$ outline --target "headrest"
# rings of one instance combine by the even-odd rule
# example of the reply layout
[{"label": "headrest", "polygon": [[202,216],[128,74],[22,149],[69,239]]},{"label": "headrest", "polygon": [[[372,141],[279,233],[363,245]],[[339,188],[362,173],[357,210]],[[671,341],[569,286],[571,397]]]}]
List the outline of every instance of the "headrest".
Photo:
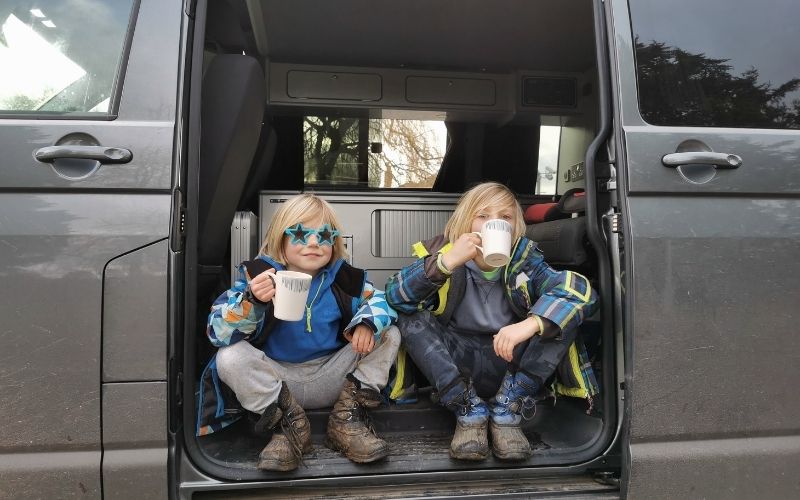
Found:
[{"label": "headrest", "polygon": [[207,24],[205,36],[207,40],[216,44],[222,48],[224,52],[233,53],[240,53],[245,50],[246,44],[242,28],[237,17],[236,13],[228,2],[224,0],[208,2],[207,18],[209,21]]},{"label": "headrest", "polygon": [[527,224],[532,224],[564,218],[564,215],[559,211],[557,203],[552,202],[550,203],[542,203],[529,206],[524,213],[524,219]]},{"label": "headrest", "polygon": [[524,219],[527,224],[536,224],[561,219],[569,218],[574,213],[584,213],[586,208],[585,193],[582,188],[573,188],[562,195],[558,202],[542,203],[529,206],[524,213]]}]

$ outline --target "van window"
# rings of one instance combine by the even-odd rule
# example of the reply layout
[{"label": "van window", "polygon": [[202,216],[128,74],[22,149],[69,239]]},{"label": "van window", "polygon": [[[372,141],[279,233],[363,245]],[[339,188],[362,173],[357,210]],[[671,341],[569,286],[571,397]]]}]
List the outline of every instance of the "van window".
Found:
[{"label": "van window", "polygon": [[0,113],[29,114],[41,114],[86,113],[94,117],[111,113],[111,99],[122,56],[133,0],[95,0],[90,2],[79,0],[46,1],[18,0],[4,3],[0,10],[0,75]]},{"label": "van window", "polygon": [[447,145],[447,132],[444,122],[433,120],[377,119],[322,116],[306,116],[303,123],[304,171],[305,184],[312,186],[341,186],[402,189],[411,188],[431,188],[437,176]]},{"label": "van window", "polygon": [[795,0],[771,0],[763,2],[738,2],[734,8],[729,0],[671,0],[629,0],[634,36],[640,109],[645,121],[658,125],[769,128],[800,128],[800,46],[797,42],[797,21],[800,17],[800,4]]},{"label": "van window", "polygon": [[554,126],[542,125],[540,129],[539,152],[537,174],[537,179],[535,189],[535,194],[548,195],[556,195],[557,176],[561,128],[560,126]]}]

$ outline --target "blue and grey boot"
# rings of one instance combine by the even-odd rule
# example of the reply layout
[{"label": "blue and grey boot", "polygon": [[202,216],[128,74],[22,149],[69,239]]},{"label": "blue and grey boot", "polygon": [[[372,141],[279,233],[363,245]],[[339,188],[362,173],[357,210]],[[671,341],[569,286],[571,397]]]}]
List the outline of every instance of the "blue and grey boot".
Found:
[{"label": "blue and grey boot", "polygon": [[516,375],[506,372],[498,392],[491,400],[491,419],[492,449],[494,454],[498,459],[509,460],[524,460],[531,456],[532,452],[529,441],[520,428],[521,421],[531,419],[535,413],[535,401],[533,397],[536,391],[537,383],[519,371]]},{"label": "blue and grey boot", "polygon": [[452,458],[463,460],[483,460],[487,458],[489,453],[488,440],[488,433],[489,407],[476,393],[472,385],[460,382],[441,396],[441,403],[456,414],[457,422],[455,432],[450,447],[449,453]]}]

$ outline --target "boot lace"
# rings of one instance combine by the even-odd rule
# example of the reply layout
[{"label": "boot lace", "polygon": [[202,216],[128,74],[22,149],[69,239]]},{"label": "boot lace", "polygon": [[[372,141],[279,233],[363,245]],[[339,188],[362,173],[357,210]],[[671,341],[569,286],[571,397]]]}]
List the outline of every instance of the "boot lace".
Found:
[{"label": "boot lace", "polygon": [[369,432],[376,434],[371,416],[367,410],[356,398],[356,392],[352,392],[352,404],[346,409],[347,417],[343,419],[349,421],[361,422],[365,425]]},{"label": "boot lace", "polygon": [[480,400],[477,398],[470,397],[469,393],[465,392],[461,398],[457,398],[447,403],[447,407],[461,416],[465,416],[471,413],[479,404]]},{"label": "boot lace", "polygon": [[495,400],[499,406],[508,412],[521,415],[524,420],[530,420],[535,416],[536,410],[536,402],[533,397],[520,394],[514,394],[513,389],[516,388],[512,385],[506,393],[496,395]]},{"label": "boot lace", "polygon": [[306,466],[303,456],[301,437],[298,431],[293,424],[295,413],[293,409],[287,409],[280,421],[281,431],[286,436],[291,448],[293,456],[304,466]]}]

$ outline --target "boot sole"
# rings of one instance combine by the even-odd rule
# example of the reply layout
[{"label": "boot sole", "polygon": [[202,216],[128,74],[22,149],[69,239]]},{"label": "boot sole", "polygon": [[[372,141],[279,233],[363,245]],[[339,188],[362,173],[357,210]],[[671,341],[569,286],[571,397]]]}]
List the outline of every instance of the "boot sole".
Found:
[{"label": "boot sole", "polygon": [[[519,461],[526,460],[531,457],[533,453],[531,449],[510,451],[504,453],[495,448],[494,443],[492,441],[492,453],[497,459],[507,461]],[[500,432],[500,426],[492,422],[489,427],[489,429],[493,436],[493,440],[494,442],[494,434]]]},{"label": "boot sole", "polygon": [[[265,460],[260,458],[256,468],[267,471],[275,471],[286,472],[298,469],[299,463],[274,460]],[[309,454],[313,449],[313,445],[310,440],[304,444],[304,446],[302,450],[303,454]]]},{"label": "boot sole", "polygon": [[457,455],[450,451],[449,454],[450,457],[457,460],[474,461],[482,461],[488,458],[488,452],[484,454],[476,453]]},{"label": "boot sole", "polygon": [[369,455],[361,456],[349,453],[341,446],[333,441],[329,438],[325,438],[325,446],[332,450],[342,453],[347,458],[354,462],[361,463],[369,463],[377,461],[386,457],[389,452],[388,448],[385,448],[376,453]]},{"label": "boot sole", "polygon": [[498,459],[506,461],[521,461],[526,460],[532,456],[532,453],[525,452],[521,452],[502,454],[497,452],[493,450],[494,456]]},{"label": "boot sole", "polygon": [[284,462],[273,460],[262,460],[257,464],[257,468],[261,470],[286,472],[296,470],[299,464],[291,462]]}]

